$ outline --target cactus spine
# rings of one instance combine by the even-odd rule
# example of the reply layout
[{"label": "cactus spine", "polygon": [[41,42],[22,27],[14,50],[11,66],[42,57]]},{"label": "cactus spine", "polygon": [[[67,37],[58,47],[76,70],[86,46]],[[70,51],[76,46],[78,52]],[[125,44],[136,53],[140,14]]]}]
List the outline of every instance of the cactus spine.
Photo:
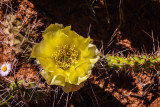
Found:
[{"label": "cactus spine", "polygon": [[26,26],[24,26],[24,21],[22,24],[22,20],[18,19],[16,14],[9,14],[7,15],[6,16],[6,17],[3,22],[4,22],[4,27],[1,29],[3,29],[3,33],[6,37],[6,40],[5,40],[7,44],[11,47],[16,54],[19,53],[23,53],[27,54],[25,53],[29,54],[29,51],[31,51],[31,43],[28,42],[27,33],[29,32],[27,32],[28,30]]}]

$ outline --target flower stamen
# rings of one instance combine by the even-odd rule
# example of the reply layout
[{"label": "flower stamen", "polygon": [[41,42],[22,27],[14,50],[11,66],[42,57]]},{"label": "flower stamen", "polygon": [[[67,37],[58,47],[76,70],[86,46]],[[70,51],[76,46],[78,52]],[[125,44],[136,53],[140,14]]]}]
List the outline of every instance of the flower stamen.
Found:
[{"label": "flower stamen", "polygon": [[54,53],[52,59],[53,57],[56,64],[56,66],[61,68],[65,70],[69,69],[71,65],[75,65],[75,64],[77,61],[79,54],[78,50],[75,49],[75,47],[70,47],[69,45],[66,45],[62,46],[57,46],[56,49],[57,51]]}]

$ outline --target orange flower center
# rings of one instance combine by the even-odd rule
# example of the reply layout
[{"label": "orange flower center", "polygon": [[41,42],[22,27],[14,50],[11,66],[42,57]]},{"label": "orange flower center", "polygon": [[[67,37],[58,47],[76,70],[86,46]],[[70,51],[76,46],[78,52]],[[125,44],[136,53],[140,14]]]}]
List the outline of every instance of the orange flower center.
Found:
[{"label": "orange flower center", "polygon": [[3,72],[7,71],[7,66],[3,66],[2,70]]}]

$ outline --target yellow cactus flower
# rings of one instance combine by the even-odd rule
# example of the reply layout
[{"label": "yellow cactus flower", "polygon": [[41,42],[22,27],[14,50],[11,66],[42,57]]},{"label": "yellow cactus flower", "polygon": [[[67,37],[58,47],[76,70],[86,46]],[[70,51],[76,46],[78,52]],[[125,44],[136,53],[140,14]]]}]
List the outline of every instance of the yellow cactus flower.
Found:
[{"label": "yellow cactus flower", "polygon": [[42,35],[44,39],[39,43],[34,46],[31,55],[32,58],[37,58],[44,70],[41,73],[41,74],[47,82],[47,84],[52,85],[58,85],[62,86],[63,91],[67,92],[65,93],[76,91],[82,87],[83,87],[84,83],[89,77],[91,74],[91,70],[98,59],[98,51],[96,47],[92,42],[94,42],[89,38],[91,37],[85,38],[77,34],[76,32],[72,31],[70,26],[68,26],[64,28],[63,25],[59,24],[51,24],[44,32]]}]

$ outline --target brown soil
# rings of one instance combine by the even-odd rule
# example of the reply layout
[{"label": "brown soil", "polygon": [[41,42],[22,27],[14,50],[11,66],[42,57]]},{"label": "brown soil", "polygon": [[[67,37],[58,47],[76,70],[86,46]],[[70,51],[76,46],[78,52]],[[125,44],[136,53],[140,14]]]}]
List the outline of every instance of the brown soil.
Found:
[{"label": "brown soil", "polygon": [[[61,0],[47,0],[47,2],[45,2],[45,0],[38,1],[40,0],[30,0],[35,6],[36,11],[43,13],[48,17],[52,19],[51,23],[59,22],[57,23],[62,23],[65,25],[71,25],[74,30],[85,37],[89,35],[94,39],[98,47],[101,47],[101,42],[99,41],[103,41],[103,43],[104,47],[108,47],[109,41],[112,39],[116,42],[112,43],[111,47],[106,50],[108,53],[108,50],[112,50],[116,47],[115,51],[118,51],[123,50],[126,46],[130,48],[134,48],[139,51],[144,51],[149,52],[153,51],[153,46],[152,33],[153,31],[153,36],[155,40],[155,47],[157,47],[157,43],[156,40],[159,40],[160,36],[159,29],[160,23],[159,19],[160,17],[158,13],[160,12],[160,6],[159,2],[150,0],[144,0],[138,1],[140,0],[133,1],[129,0],[123,0],[121,4],[119,2],[119,0],[112,1],[108,0],[99,0],[102,2],[98,2],[98,1],[93,4],[93,10],[90,6],[91,2],[88,1],[90,0],[75,0],[77,1],[71,0],[67,1]],[[124,47],[115,44],[121,42],[117,41],[115,37],[119,30],[121,31],[122,34],[121,41],[127,40],[128,40],[127,44],[124,45],[121,43]],[[116,31],[116,30],[119,24],[120,25],[120,29]],[[120,13],[118,12],[121,11]]]}]

